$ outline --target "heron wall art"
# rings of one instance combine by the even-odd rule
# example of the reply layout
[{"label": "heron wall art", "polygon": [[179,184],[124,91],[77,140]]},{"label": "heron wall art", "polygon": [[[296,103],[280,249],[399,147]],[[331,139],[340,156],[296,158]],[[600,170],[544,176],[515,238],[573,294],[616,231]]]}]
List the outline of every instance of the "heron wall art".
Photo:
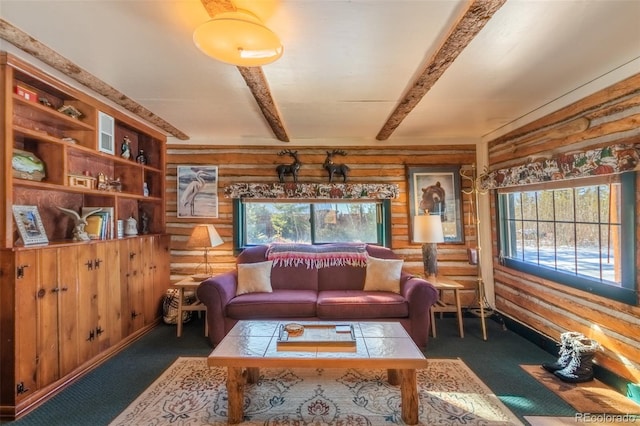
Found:
[{"label": "heron wall art", "polygon": [[177,217],[199,217],[218,218],[218,197],[217,192],[218,170],[218,166],[196,165],[183,165],[177,167]]}]

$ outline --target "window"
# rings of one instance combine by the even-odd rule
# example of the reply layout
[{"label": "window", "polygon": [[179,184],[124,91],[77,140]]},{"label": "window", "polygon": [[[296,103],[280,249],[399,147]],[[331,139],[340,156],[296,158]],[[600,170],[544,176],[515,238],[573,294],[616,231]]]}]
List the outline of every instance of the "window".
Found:
[{"label": "window", "polygon": [[635,241],[635,173],[626,173],[621,175],[582,179],[566,182],[534,186],[523,192],[521,187],[516,191],[502,190],[498,192],[498,198],[501,262],[507,266],[626,303],[636,304]]},{"label": "window", "polygon": [[390,200],[350,200],[346,201],[322,200],[310,202],[298,200],[278,201],[260,201],[235,199],[234,204],[235,247],[238,251],[247,246],[278,242],[293,242],[317,244],[339,242],[362,242],[390,246]]}]

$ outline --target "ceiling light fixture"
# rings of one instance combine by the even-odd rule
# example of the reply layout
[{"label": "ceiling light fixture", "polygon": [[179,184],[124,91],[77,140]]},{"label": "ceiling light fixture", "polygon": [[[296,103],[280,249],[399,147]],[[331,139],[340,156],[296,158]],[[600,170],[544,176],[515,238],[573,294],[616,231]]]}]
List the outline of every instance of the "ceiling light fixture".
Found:
[{"label": "ceiling light fixture", "polygon": [[205,54],[215,59],[232,65],[249,67],[266,65],[280,58],[283,52],[283,46],[278,36],[263,24],[257,16],[246,10],[238,9],[234,11],[219,13],[196,29],[193,36],[194,43]]}]

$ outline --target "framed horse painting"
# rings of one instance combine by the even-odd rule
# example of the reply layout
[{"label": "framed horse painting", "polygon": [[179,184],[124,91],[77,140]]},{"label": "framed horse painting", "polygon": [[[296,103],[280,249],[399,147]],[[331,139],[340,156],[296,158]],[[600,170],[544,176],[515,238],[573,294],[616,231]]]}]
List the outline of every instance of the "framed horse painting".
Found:
[{"label": "framed horse painting", "polygon": [[439,166],[407,166],[407,176],[409,183],[409,209],[410,239],[413,243],[413,216],[427,214],[440,215],[442,221],[444,238],[445,242],[454,243],[464,243],[464,236],[462,222],[462,211],[459,167]]}]

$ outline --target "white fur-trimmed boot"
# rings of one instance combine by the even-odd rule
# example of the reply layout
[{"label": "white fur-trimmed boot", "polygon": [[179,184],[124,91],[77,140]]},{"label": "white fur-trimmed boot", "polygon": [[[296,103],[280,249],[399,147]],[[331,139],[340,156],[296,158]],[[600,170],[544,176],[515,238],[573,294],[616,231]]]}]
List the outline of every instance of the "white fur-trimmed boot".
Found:
[{"label": "white fur-trimmed boot", "polygon": [[570,362],[565,368],[554,372],[557,377],[566,382],[575,383],[585,382],[592,380],[594,376],[593,369],[593,358],[600,345],[597,341],[587,338],[582,338],[573,340],[573,349]]},{"label": "white fur-trimmed boot", "polygon": [[560,344],[559,357],[554,363],[543,363],[541,367],[550,372],[554,372],[565,368],[569,363],[571,359],[573,350],[573,341],[577,339],[586,338],[582,333],[569,331],[571,332],[565,332],[560,335]]}]

